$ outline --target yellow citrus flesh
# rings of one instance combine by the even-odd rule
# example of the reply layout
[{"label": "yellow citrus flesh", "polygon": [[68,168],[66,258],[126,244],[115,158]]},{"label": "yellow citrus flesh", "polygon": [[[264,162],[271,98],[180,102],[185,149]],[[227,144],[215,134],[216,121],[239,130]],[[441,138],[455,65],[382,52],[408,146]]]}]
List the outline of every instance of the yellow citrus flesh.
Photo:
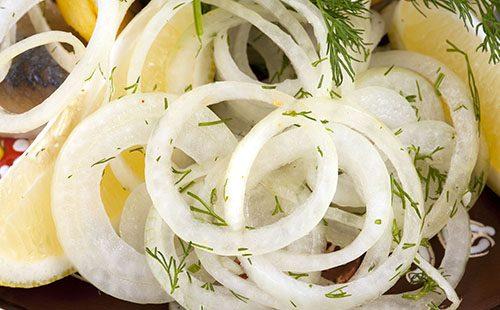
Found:
[{"label": "yellow citrus flesh", "polygon": [[122,153],[122,156],[127,163],[135,174],[141,179],[144,180],[145,178],[144,174],[145,161],[145,157],[144,153],[140,152],[133,152],[127,151]]},{"label": "yellow citrus flesh", "polygon": [[95,5],[93,0],[58,0],[57,4],[62,15],[67,24],[77,31],[85,40],[89,40],[93,32],[97,17],[97,9]]},{"label": "yellow citrus flesh", "polygon": [[107,214],[110,220],[114,227],[118,227],[122,210],[126,200],[130,192],[125,189],[116,178],[112,171],[110,167],[106,167],[102,180],[100,188],[101,192],[101,198]]},{"label": "yellow citrus flesh", "polygon": [[420,7],[425,16],[420,13],[409,1],[400,1],[396,7],[389,33],[390,39],[396,48],[414,51],[434,57],[445,64],[456,73],[467,83],[467,69],[464,57],[457,53],[451,53],[446,51],[449,46],[446,42],[447,39],[468,54],[479,92],[481,104],[481,126],[489,147],[491,167],[489,181],[489,185],[496,193],[500,194],[500,70],[500,64],[494,65],[489,63],[489,53],[475,50],[483,40],[475,34],[474,30],[467,31],[462,21],[455,15],[441,9],[426,9],[422,3]]},{"label": "yellow citrus flesh", "polygon": [[11,201],[7,204],[2,204],[2,211],[0,219],[0,246],[2,249],[2,254],[16,261],[22,260],[27,263],[32,262],[51,256],[62,256],[63,252],[57,240],[54,225],[50,211],[50,197],[51,167],[47,171],[43,171],[34,179],[28,178],[34,182],[27,191],[23,193],[21,199],[15,202]]},{"label": "yellow citrus flesh", "polygon": [[[58,242],[55,226],[52,217],[50,196],[51,188],[51,179],[55,160],[63,143],[79,120],[80,110],[76,108],[74,104],[63,112],[48,131],[43,133],[39,138],[0,181],[0,236],[0,260],[4,266],[0,266],[0,285],[20,287],[31,287],[45,284],[63,277],[72,272],[72,267],[66,260],[62,249]],[[37,266],[43,266],[50,263],[50,268],[37,270]]]},{"label": "yellow citrus flesh", "polygon": [[144,90],[150,90],[154,89],[160,91],[165,91],[169,88],[166,84],[165,75],[166,69],[169,65],[172,58],[175,52],[176,44],[187,28],[194,23],[193,13],[191,8],[189,6],[177,12],[171,20],[165,25],[149,50],[141,76]]},{"label": "yellow citrus flesh", "polygon": [[[61,113],[48,131],[42,133],[32,146],[0,181],[0,286],[23,287],[33,287],[43,285],[57,280],[75,271],[65,256],[63,250],[58,241],[57,234],[51,211],[51,181],[55,161],[62,146],[73,129],[85,115],[81,108],[85,101],[78,101]],[[121,212],[129,192],[123,189],[109,168],[107,168],[101,183],[101,195],[104,205],[112,223],[118,223]],[[135,167],[143,164],[134,158]]]}]

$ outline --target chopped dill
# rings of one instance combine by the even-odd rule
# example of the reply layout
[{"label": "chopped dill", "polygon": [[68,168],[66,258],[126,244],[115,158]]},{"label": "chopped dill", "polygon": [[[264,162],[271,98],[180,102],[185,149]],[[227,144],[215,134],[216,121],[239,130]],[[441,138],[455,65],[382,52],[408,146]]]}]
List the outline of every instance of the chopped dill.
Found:
[{"label": "chopped dill", "polygon": [[274,196],[275,204],[275,208],[272,213],[273,216],[279,213],[284,213],[283,209],[282,209],[281,205],[277,196]]}]

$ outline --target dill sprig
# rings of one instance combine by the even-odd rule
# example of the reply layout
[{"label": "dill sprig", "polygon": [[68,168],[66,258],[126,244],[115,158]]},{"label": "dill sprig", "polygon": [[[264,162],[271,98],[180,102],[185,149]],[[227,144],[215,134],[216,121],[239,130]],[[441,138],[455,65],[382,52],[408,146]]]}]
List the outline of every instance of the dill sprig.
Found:
[{"label": "dill sprig", "polygon": [[301,99],[313,97],[311,93],[306,91],[301,87],[295,94],[294,97],[297,99]]},{"label": "dill sprig", "polygon": [[418,300],[427,295],[431,292],[438,293],[441,288],[439,286],[436,282],[423,271],[418,272],[409,273],[409,280],[410,284],[417,285],[422,285],[422,288],[418,292],[414,293],[404,293],[402,296],[403,298],[413,300]]},{"label": "dill sprig", "polygon": [[443,147],[439,146],[438,146],[432,151],[428,154],[420,153],[421,148],[412,144],[408,147],[408,151],[411,156],[412,152],[414,153],[414,160],[413,162],[415,166],[416,166],[418,162],[427,159],[433,160],[433,155],[440,151],[444,149]]},{"label": "dill sprig", "polygon": [[277,196],[274,196],[275,202],[275,208],[272,213],[273,216],[279,213],[284,213],[284,211],[281,206],[281,205]]},{"label": "dill sprig", "polygon": [[312,111],[302,111],[298,112],[294,110],[290,110],[290,111],[283,112],[282,115],[285,116],[296,117],[301,116],[310,120],[315,121],[317,120],[309,115],[312,114]]},{"label": "dill sprig", "polygon": [[414,210],[419,218],[422,219],[421,213],[420,212],[418,208],[418,203],[415,201],[413,199],[403,188],[401,184],[397,181],[395,177],[391,174],[391,176],[390,174],[392,194],[394,195],[400,199],[402,204],[402,208],[406,210],[407,201],[408,201],[410,205]]},{"label": "dill sprig", "polygon": [[157,249],[157,246],[152,250],[146,246],[146,253],[158,262],[167,274],[169,280],[170,286],[170,294],[173,294],[178,287],[179,289],[179,276],[184,270],[186,265],[185,261],[188,256],[193,249],[193,245],[190,241],[186,247],[181,240],[180,241],[182,246],[183,252],[179,262],[172,255],[167,261],[163,253]]},{"label": "dill sprig", "polygon": [[125,91],[132,90],[132,94],[135,94],[138,90],[140,79],[141,77],[139,76],[134,84],[124,87],[124,89]]},{"label": "dill sprig", "polygon": [[[483,42],[476,49],[485,52],[490,51],[489,63],[497,64],[500,60],[500,24],[495,15],[495,7],[498,7],[498,4],[494,5],[496,0],[478,0],[473,2],[466,0],[409,0],[423,16],[426,16],[421,9],[421,3],[429,9],[436,8],[441,8],[458,15],[467,29],[469,26],[474,27],[473,22],[473,15],[477,16],[480,22],[476,27],[476,34],[481,27],[485,35]],[[478,11],[473,10],[472,3],[476,3],[477,5]]]},{"label": "dill sprig", "polygon": [[213,205],[210,205],[202,199],[197,195],[189,191],[188,190],[187,195],[193,198],[199,202],[203,206],[205,210],[198,208],[194,206],[190,206],[191,211],[207,215],[213,217],[214,221],[214,224],[220,226],[227,226],[227,222],[213,210]]},{"label": "dill sprig", "polygon": [[[437,183],[437,189],[435,190],[435,194],[439,197],[441,194],[443,190],[444,184],[446,182],[447,174],[442,172],[438,169],[432,166],[429,166],[427,176],[421,176],[419,172],[419,175],[421,178],[425,185],[425,200],[429,199],[429,195],[430,183],[433,182]],[[433,200],[437,200],[437,198],[432,198]]]},{"label": "dill sprig", "polygon": [[214,285],[213,287],[213,283],[207,282],[205,283],[200,287],[203,288],[208,291],[215,292]]},{"label": "dill sprig", "polygon": [[497,64],[500,60],[500,22],[497,18],[495,12],[495,8],[497,11],[500,9],[500,5],[497,1],[481,0],[476,1],[478,8],[479,12],[475,12],[481,17],[481,22],[476,28],[476,34],[481,26],[485,35],[485,37],[482,43],[476,48],[485,52],[489,50],[490,54],[489,63]]},{"label": "dill sprig", "polygon": [[409,0],[418,11],[425,17],[426,17],[425,13],[421,9],[421,3],[423,2],[424,6],[429,9],[436,8],[442,8],[458,15],[463,22],[465,26],[472,25],[473,20],[471,13],[474,12],[473,8],[468,0],[414,0]]},{"label": "dill sprig", "polygon": [[398,244],[401,242],[402,232],[400,228],[398,227],[396,219],[393,219],[393,222],[391,231],[393,238],[393,242],[397,243]]},{"label": "dill sprig", "polygon": [[477,175],[470,178],[472,179],[470,180],[468,190],[472,193],[480,193],[483,189],[486,183],[485,184],[485,179],[484,170],[478,177]]},{"label": "dill sprig", "polygon": [[230,290],[230,291],[234,297],[243,302],[246,303],[249,301],[249,298],[237,293],[232,290]]},{"label": "dill sprig", "polygon": [[96,162],[91,165],[91,168],[98,165],[104,164],[116,158],[113,156],[111,157],[102,159]]},{"label": "dill sprig", "polygon": [[201,38],[203,34],[203,30],[202,11],[202,5],[201,0],[193,0],[192,7],[193,5],[193,10],[195,27],[197,36],[200,42],[201,42]]},{"label": "dill sprig", "polygon": [[192,169],[182,170],[178,170],[173,167],[171,169],[174,174],[177,174],[182,176],[173,184],[176,185],[183,181],[185,177],[191,173],[192,171]]},{"label": "dill sprig", "polygon": [[418,175],[425,187],[425,200],[427,201],[429,197],[430,186],[431,182],[435,182],[437,184],[437,188],[434,193],[439,197],[443,190],[444,184],[446,181],[447,176],[446,172],[441,172],[440,170],[429,164],[426,176],[422,171],[422,169],[417,164],[422,161],[425,162],[426,159],[433,160],[433,155],[445,148],[438,146],[432,151],[428,154],[422,154],[419,146],[410,145],[408,148],[408,153],[413,156],[413,162],[416,169]]},{"label": "dill sprig", "polygon": [[427,304],[428,310],[440,310],[439,306],[434,303],[435,302],[429,302],[431,303]]},{"label": "dill sprig", "polygon": [[178,188],[178,189],[180,193],[184,193],[185,191],[196,183],[193,179],[192,181],[185,185]]},{"label": "dill sprig", "polygon": [[343,298],[351,296],[351,294],[349,294],[343,290],[348,286],[346,285],[325,294],[325,297],[330,298]]},{"label": "dill sprig", "polygon": [[199,122],[198,125],[200,127],[214,126],[215,125],[224,124],[232,120],[231,118],[227,118],[218,120],[214,121],[204,122]]},{"label": "dill sprig", "polygon": [[273,84],[272,83],[281,81],[281,78],[286,69],[286,68],[290,66],[290,61],[286,55],[283,55],[281,65],[279,69],[279,70],[276,71],[270,79],[269,82],[269,83]]},{"label": "dill sprig", "polygon": [[337,87],[342,84],[344,78],[343,71],[348,74],[351,79],[354,80],[355,72],[352,63],[359,60],[351,54],[355,53],[362,54],[366,57],[369,53],[367,47],[367,43],[363,41],[362,35],[364,30],[355,27],[351,20],[352,17],[366,18],[369,12],[365,5],[367,1],[361,0],[311,0],[319,9],[323,16],[328,31],[327,38],[328,54],[333,74],[333,81]]},{"label": "dill sprig", "polygon": [[298,280],[303,277],[307,277],[310,275],[307,273],[297,273],[290,271],[288,271],[288,275],[294,278],[294,279]]},{"label": "dill sprig", "polygon": [[[474,75],[470,62],[468,54],[459,48],[449,40],[446,40],[446,42],[451,48],[447,48],[447,52],[458,53],[464,56],[467,68],[467,73],[468,83],[470,94],[472,98],[474,113],[476,121],[480,122],[480,101],[479,92],[476,83]],[[500,28],[500,23],[499,26]]]}]

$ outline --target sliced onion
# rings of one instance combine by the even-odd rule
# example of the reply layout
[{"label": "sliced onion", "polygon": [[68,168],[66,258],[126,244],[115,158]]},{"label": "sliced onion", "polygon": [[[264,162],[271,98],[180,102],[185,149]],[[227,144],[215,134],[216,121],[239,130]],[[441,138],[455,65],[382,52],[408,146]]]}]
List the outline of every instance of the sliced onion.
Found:
[{"label": "sliced onion", "polygon": [[[148,145],[146,160],[146,177],[148,190],[153,200],[155,207],[166,222],[181,238],[199,244],[215,253],[225,255],[240,255],[239,248],[247,248],[250,253],[255,254],[265,253],[285,246],[305,235],[321,220],[321,212],[314,211],[319,208],[325,211],[333,197],[333,192],[314,191],[304,206],[289,216],[271,225],[253,230],[231,230],[205,223],[196,222],[183,198],[174,185],[173,176],[170,170],[172,147],[176,142],[180,128],[188,116],[201,107],[224,100],[249,99],[272,103],[278,101],[291,101],[290,97],[276,91],[265,90],[256,85],[233,82],[220,82],[198,88],[180,97],[161,120]],[[279,111],[267,117],[271,126],[263,124],[255,127],[252,131],[236,149],[228,168],[226,189],[231,195],[225,201],[225,213],[228,224],[240,229],[244,227],[243,206],[245,186],[251,164],[264,141],[295,122],[304,123],[299,119],[282,118],[284,111]],[[325,156],[318,158],[318,188],[335,188],[336,176],[326,173],[326,171],[336,171],[336,157],[331,140],[317,141],[324,136],[322,129],[314,136],[308,135],[323,151]],[[173,145],[162,143],[171,140]]]},{"label": "sliced onion", "polygon": [[[27,112],[19,114],[9,114],[4,111],[0,114],[0,132],[9,133],[24,133],[42,126],[59,113],[74,100],[80,94],[83,86],[85,91],[84,83],[98,89],[99,86],[91,84],[97,83],[95,79],[89,83],[85,83],[89,76],[98,69],[100,64],[105,72],[107,62],[105,58],[110,50],[120,23],[130,3],[124,2],[114,2],[101,1],[99,7],[100,12],[97,21],[96,29],[98,29],[91,38],[84,56],[59,88],[40,104]],[[32,47],[45,44],[37,38],[42,38],[48,34],[38,34],[33,37],[28,38],[10,47],[2,52],[2,60],[7,61],[14,56]],[[31,6],[36,4],[39,1],[31,1],[29,7],[17,7],[13,5],[8,7],[14,7],[14,13],[21,13],[27,11]],[[48,38],[46,44],[60,39]],[[62,33],[58,35],[64,42],[67,39],[62,37]],[[76,39],[75,47],[82,43]],[[2,14],[8,10],[1,10]],[[0,34],[0,39],[4,36]]]},{"label": "sliced onion", "polygon": [[377,86],[391,89],[398,93],[407,100],[406,104],[414,109],[414,113],[419,120],[435,120],[444,121],[444,113],[439,99],[435,92],[434,88],[430,82],[420,75],[413,71],[400,67],[388,67],[374,67],[360,74],[355,83],[356,88],[362,88],[370,86]]},{"label": "sliced onion", "polygon": [[[169,299],[152,276],[142,253],[135,250],[117,235],[106,214],[100,195],[99,186],[102,173],[107,161],[112,160],[123,149],[137,145],[145,144],[152,128],[154,121],[163,110],[163,99],[170,96],[163,94],[147,95],[137,95],[124,98],[119,102],[104,107],[96,114],[88,118],[75,129],[64,146],[57,161],[53,178],[52,209],[59,239],[67,255],[82,276],[101,290],[115,297],[139,303],[156,303],[165,302]],[[90,154],[85,157],[77,156],[83,153]],[[108,128],[104,132],[101,128]],[[150,120],[149,124],[144,120]]]},{"label": "sliced onion", "polygon": [[[417,72],[430,81],[435,81],[440,73],[445,75],[439,89],[443,99],[448,106],[456,133],[455,148],[451,161],[446,181],[443,188],[442,193],[427,217],[425,232],[425,236],[429,237],[434,235],[443,228],[460,203],[467,187],[471,173],[474,168],[479,148],[479,140],[478,123],[474,115],[472,102],[463,82],[458,76],[444,65],[430,57],[407,51],[389,51],[373,55],[372,62],[373,66],[389,66],[394,65],[406,68]],[[466,109],[458,108],[463,105]]]},{"label": "sliced onion", "polygon": [[119,233],[121,238],[135,249],[138,253],[143,253],[144,249],[144,231],[146,220],[150,210],[152,203],[144,183],[135,188],[128,197],[122,212],[119,227]]},{"label": "sliced onion", "polygon": [[[198,279],[193,275],[188,276],[186,272],[179,273],[178,278],[177,288],[172,290],[173,284],[168,275],[158,262],[151,255],[147,255],[147,260],[154,275],[165,291],[170,292],[177,302],[187,309],[209,308],[218,309],[260,309],[265,308],[250,300],[245,296],[236,297],[236,295],[227,289],[213,284],[213,290],[203,288],[204,283]],[[176,236],[172,231],[164,222],[156,210],[152,209],[146,224],[145,246],[154,254],[161,255],[169,260],[174,260],[178,263],[182,260],[177,253],[174,242]],[[191,243],[184,243],[188,245]]]},{"label": "sliced onion", "polygon": [[[46,44],[46,49],[53,58],[62,68],[70,73],[78,61],[82,56],[84,49],[85,49],[82,43],[75,45],[73,42],[72,45],[74,50],[73,52],[69,52],[58,42]],[[30,19],[33,26],[37,32],[45,32],[52,31],[46,20],[40,7],[37,5],[32,8],[28,13]]]}]

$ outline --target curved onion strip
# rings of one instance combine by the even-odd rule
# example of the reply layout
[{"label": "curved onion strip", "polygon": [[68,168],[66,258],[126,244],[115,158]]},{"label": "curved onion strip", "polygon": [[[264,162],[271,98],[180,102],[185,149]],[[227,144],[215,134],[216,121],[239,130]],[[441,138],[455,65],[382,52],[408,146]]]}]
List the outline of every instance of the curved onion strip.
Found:
[{"label": "curved onion strip", "polygon": [[[307,91],[314,93],[317,91],[317,81],[319,81],[319,75],[317,74],[315,69],[311,64],[314,60],[309,59],[309,58],[302,48],[295,43],[292,38],[285,33],[277,26],[261,17],[258,13],[245,7],[237,2],[216,0],[207,0],[206,3],[215,5],[251,23],[275,42],[276,45],[280,47],[290,60],[291,63],[296,70],[297,75],[300,82]],[[314,79],[311,77],[318,77]]]},{"label": "curved onion strip", "polygon": [[122,211],[121,218],[120,216],[119,233],[121,238],[135,249],[138,253],[143,253],[144,249],[144,230],[147,217],[151,208],[152,202],[147,192],[145,184],[143,183],[133,190],[127,199]]},{"label": "curved onion strip", "polygon": [[109,89],[106,97],[110,99],[115,99],[127,93],[124,88],[133,84],[127,84],[127,72],[132,56],[131,56],[142,32],[148,22],[165,2],[165,0],[153,0],[140,11],[127,25],[122,31],[116,40],[113,46],[110,57],[110,64],[114,70],[112,80],[110,76],[110,89]]},{"label": "curved onion strip", "polygon": [[[407,149],[417,147],[421,156],[432,154],[432,159],[428,159],[431,165],[443,171],[448,171],[451,157],[455,148],[455,129],[446,123],[439,121],[427,120],[429,121],[423,121],[404,124],[398,129],[399,131],[398,138]],[[434,151],[439,148],[439,151]]]},{"label": "curved onion strip", "polygon": [[[146,124],[145,120],[154,121],[163,110],[163,98],[169,96],[162,94],[129,96],[116,103],[104,107],[81,123],[72,133],[65,144],[57,161],[53,178],[52,209],[59,239],[66,253],[81,275],[101,290],[111,295],[122,299],[140,303],[151,303],[166,302],[168,298],[153,278],[142,254],[137,252],[117,236],[107,216],[100,195],[99,186],[102,172],[108,162],[118,155],[121,149],[145,144],[152,128],[152,124]],[[87,157],[76,156],[83,153],[90,154]],[[108,128],[104,132],[101,128]]]},{"label": "curved onion strip", "polygon": [[[273,224],[253,230],[231,230],[221,227],[195,221],[185,201],[173,184],[173,176],[170,170],[170,160],[172,152],[172,145],[167,145],[162,141],[172,141],[175,145],[181,126],[193,112],[205,106],[227,100],[248,99],[271,103],[275,102],[292,101],[293,99],[280,92],[263,89],[256,85],[233,82],[219,82],[198,88],[180,97],[167,111],[152,136],[148,145],[146,160],[146,183],[155,207],[166,222],[182,239],[191,241],[218,254],[225,255],[240,255],[239,248],[247,248],[250,253],[257,254],[269,252],[287,245],[305,235],[321,220],[322,214],[318,209],[325,211],[333,197],[333,193],[325,190],[335,188],[337,178],[326,171],[336,171],[336,156],[331,140],[324,137],[323,131],[319,131],[315,136],[308,135],[324,152],[324,157],[318,156],[318,187],[324,190],[315,191],[302,207],[290,215]],[[243,204],[246,181],[252,163],[265,141],[281,131],[284,127],[292,125],[296,120],[284,119],[280,111],[270,115],[267,119],[271,126],[263,124],[257,125],[237,147],[228,168],[226,178],[226,190],[232,194],[225,200],[225,212],[228,222],[240,228],[244,226],[243,211]],[[298,124],[304,122],[297,119]]]},{"label": "curved onion strip", "polygon": [[[371,25],[371,30],[369,39],[370,45],[369,44],[370,51],[373,51],[379,44],[381,40],[386,33],[385,29],[386,25],[386,24],[381,14],[376,11],[372,10],[370,11]],[[365,69],[359,72],[361,72],[366,70],[368,68],[363,68]],[[368,63],[369,65],[369,60]]]},{"label": "curved onion strip", "polygon": [[435,120],[444,121],[444,113],[439,99],[435,92],[434,88],[429,81],[417,73],[407,69],[399,67],[376,67],[369,69],[358,76],[355,83],[355,88],[361,88],[369,86],[378,86],[394,90],[403,96],[408,100],[407,105],[412,106],[417,117],[423,120]]},{"label": "curved onion strip", "polygon": [[[472,194],[470,201],[467,206],[467,210],[468,209],[472,208],[481,194],[483,190],[486,185],[486,182],[490,168],[490,159],[488,145],[487,146],[485,135],[481,135],[480,142],[478,158],[470,179],[468,191]],[[468,194],[466,193],[464,197]]]},{"label": "curved onion strip", "polygon": [[212,51],[208,48],[214,38],[211,34],[216,33],[222,29],[235,26],[242,24],[243,20],[220,9],[216,9],[209,12],[203,16],[204,28],[204,33],[199,40],[194,34],[195,26],[193,25],[187,29],[182,37],[179,41],[169,67],[166,72],[166,84],[168,91],[176,93],[181,93],[190,88],[194,88],[201,85],[194,82],[202,80],[199,75],[205,76],[210,75],[211,71],[207,72],[203,72],[206,68],[206,58],[199,64],[200,55],[205,56]]},{"label": "curved onion strip", "polygon": [[325,218],[329,220],[333,220],[356,228],[362,230],[364,225],[365,219],[363,216],[361,216],[336,208],[329,208],[325,214]]},{"label": "curved onion strip", "polygon": [[384,261],[389,255],[392,249],[393,240],[392,231],[392,225],[386,228],[388,229],[384,233],[384,234],[377,242],[374,246],[365,253],[363,260],[358,269],[351,279],[352,280],[360,279],[365,276],[375,268],[383,263]]},{"label": "curved onion strip", "polygon": [[[74,52],[69,52],[58,42],[46,44],[46,48],[48,52],[53,58],[62,68],[68,72],[71,72],[77,62],[81,57],[85,48],[81,43],[76,47],[73,43]],[[45,32],[52,31],[46,20],[40,7],[36,4],[28,13],[31,22],[33,26],[37,32]]]},{"label": "curved onion strip", "polygon": [[[464,273],[467,262],[469,258],[470,250],[471,237],[468,214],[464,208],[459,208],[456,216],[446,225],[445,230],[450,237],[447,240],[445,252],[441,264],[438,269],[440,273],[439,276],[442,274],[446,275],[446,281],[453,287],[457,286]],[[439,306],[445,299],[442,294],[432,292],[427,295],[417,300],[402,298],[403,294],[391,295],[385,295],[380,297],[376,300],[367,305],[363,305],[362,309],[377,309],[390,307],[396,309],[425,307],[433,304]],[[452,308],[458,307],[459,303],[455,295],[453,297],[455,303]],[[418,289],[417,291],[407,293],[405,294],[418,293]],[[421,263],[424,260],[420,259]]]},{"label": "curved onion strip", "polygon": [[122,186],[128,190],[131,191],[144,182],[132,169],[121,155],[118,155],[110,164],[113,173]]},{"label": "curved onion strip", "polygon": [[[442,193],[427,216],[424,236],[429,237],[433,236],[443,228],[462,199],[462,196],[466,191],[470,176],[476,162],[479,146],[478,122],[475,118],[473,104],[464,84],[457,75],[441,63],[427,56],[405,51],[391,51],[373,54],[372,65],[377,66],[387,66],[394,65],[406,68],[417,72],[429,80],[434,82],[440,74],[445,76],[439,88],[442,98],[448,106],[456,133],[456,146],[451,161],[446,181],[443,187]],[[462,104],[467,109],[459,109]]]},{"label": "curved onion strip", "polygon": [[14,0],[6,0],[1,3],[4,8],[0,10],[0,41],[4,41],[4,40],[8,33],[15,25],[31,8],[43,0],[28,0],[24,1]]},{"label": "curved onion strip", "polygon": [[[17,31],[16,25],[14,25],[9,32],[9,33],[0,44],[0,51],[2,51],[16,42],[16,29]],[[9,71],[11,65],[11,61],[9,61],[2,67],[0,67],[0,81],[3,81],[7,75]]]},{"label": "curved onion strip", "polygon": [[314,59],[317,55],[315,48],[309,36],[304,28],[292,13],[285,6],[281,1],[277,0],[256,0],[255,2],[264,8],[276,18],[288,31],[301,48],[303,48],[305,53],[307,54],[310,59]]},{"label": "curved onion strip", "polygon": [[[250,30],[252,29],[252,25],[249,23],[244,23],[236,28],[232,37],[231,42],[233,42],[231,46],[231,54],[234,59],[234,61],[243,72],[247,75],[256,80],[258,80],[250,66],[247,51],[249,42]],[[214,50],[214,56],[216,54]]]},{"label": "curved onion strip", "polygon": [[[220,77],[224,80],[239,81],[239,82],[254,83],[265,87],[266,84],[255,79],[241,71],[240,70],[230,54],[228,42],[228,37],[227,28],[218,33],[214,41],[214,59]],[[290,95],[294,95],[300,87],[300,85],[297,80],[285,80],[276,84],[276,89]]]},{"label": "curved onion strip", "polygon": [[[369,141],[349,128],[336,124],[331,124],[330,127],[333,132],[332,137],[336,145],[340,163],[349,174],[353,176],[354,182],[360,186],[361,195],[366,203],[366,215],[360,234],[346,247],[336,252],[308,255],[292,254],[280,251],[266,255],[276,266],[284,270],[300,270],[305,272],[326,270],[346,263],[359,257],[377,242],[387,228],[392,222],[391,193],[390,179],[384,164],[377,151]],[[366,165],[360,166],[361,161]],[[369,182],[374,179],[378,182]]]},{"label": "curved onion strip", "polygon": [[[74,100],[81,91],[84,84],[88,87],[94,83],[85,84],[85,81],[101,64],[105,71],[107,62],[104,58],[110,50],[120,23],[130,3],[125,2],[107,1],[99,1],[99,15],[97,20],[96,29],[88,45],[85,53],[73,70],[60,87],[39,105],[24,113],[18,114],[8,114],[4,112],[0,113],[0,132],[11,133],[23,133],[38,128],[55,116]],[[15,51],[20,45],[15,45],[10,47],[14,54],[20,54],[19,50]],[[24,39],[31,43],[34,39],[31,38]],[[35,42],[33,42],[35,46],[40,45]],[[82,44],[79,40],[76,44]],[[6,59],[4,54],[2,60]]]},{"label": "curved onion strip", "polygon": [[[125,95],[127,92],[126,88],[130,85],[125,83],[127,83],[127,69],[140,34],[149,21],[164,4],[165,0],[153,0],[132,19],[118,37],[111,52],[110,59],[110,63],[113,68],[109,77],[110,87],[107,89],[105,99],[110,100]],[[116,160],[110,164],[114,174],[123,186],[130,190],[134,188],[142,182],[126,163],[122,156],[117,156]]]},{"label": "curved onion strip", "polygon": [[[163,28],[172,18],[175,14],[188,4],[192,2],[192,0],[175,0],[167,2],[160,8],[158,12],[151,17],[143,26],[142,32],[139,36],[131,54],[130,62],[127,74],[127,85],[132,85],[138,81],[141,82],[140,79],[141,73],[145,63],[148,52],[154,41],[160,33]],[[158,8],[155,4],[156,10],[158,10]]]},{"label": "curved onion strip", "polygon": [[[242,263],[249,277],[263,289],[282,301],[291,300],[298,306],[314,307],[327,309],[333,305],[339,308],[344,308],[356,306],[379,296],[391,287],[410,265],[418,247],[403,248],[404,243],[420,243],[420,235],[415,235],[415,231],[420,231],[422,227],[423,199],[418,177],[407,153],[400,149],[400,144],[389,130],[376,120],[367,115],[352,108],[341,104],[332,105],[332,101],[316,98],[303,100],[295,105],[296,110],[309,110],[313,112],[312,116],[329,116],[330,121],[337,121],[353,127],[368,137],[386,154],[397,169],[399,179],[403,188],[416,203],[416,209],[406,207],[402,240],[400,244],[387,259],[364,277],[342,285],[310,286],[286,276],[268,260],[262,256],[252,258],[252,264],[244,260]],[[341,298],[329,298],[329,296],[336,296],[344,291]],[[278,286],[282,289],[274,290]]]},{"label": "curved onion strip", "polygon": [[[252,28],[248,44],[263,58],[269,76],[266,80],[269,82],[282,81],[294,78],[295,74],[293,67],[289,65],[288,61],[285,63],[284,57],[286,56],[273,42],[271,39],[265,36],[256,28]],[[255,62],[255,59],[247,59],[247,63],[249,61]],[[237,43],[231,43],[231,47]],[[222,70],[222,68],[217,67],[218,70]],[[216,52],[214,49],[214,57]],[[241,64],[237,63],[239,67]]]},{"label": "curved onion strip", "polygon": [[75,58],[80,59],[85,51],[85,47],[78,38],[68,32],[56,31],[49,31],[47,32],[39,33],[22,40],[14,44],[3,50],[0,54],[0,66],[4,66],[8,64],[13,58],[30,49],[40,46],[48,44],[52,42],[62,42],[70,44],[74,48],[75,52]]},{"label": "curved onion strip", "polygon": [[[265,142],[285,127],[297,124],[304,126],[310,125],[303,121],[284,116],[288,111],[283,108],[275,111],[270,114],[252,129],[248,135],[239,143],[233,154],[226,173],[226,192],[232,194],[227,194],[225,198],[226,202],[224,208],[226,219],[230,227],[234,230],[242,230],[245,226],[243,207],[245,188],[252,163],[258,155],[258,152]],[[311,221],[317,224],[321,218],[317,216],[325,213],[326,209],[322,206],[328,206],[333,198],[334,188],[336,187],[337,175],[333,178],[326,178],[322,179],[321,170],[322,168],[329,172],[337,170],[337,162],[335,150],[332,145],[328,145],[328,140],[327,136],[323,131],[316,130],[318,137],[311,137],[310,132],[306,132],[306,138],[316,143],[319,150],[316,156],[318,159],[318,171],[316,183],[312,184],[312,188],[318,188],[305,203],[303,209],[310,204],[314,203],[320,206],[314,215],[311,209],[304,214],[302,221],[306,222],[311,217],[315,219]],[[300,223],[302,225],[294,227],[295,232],[304,235],[305,227],[311,224]],[[320,186],[324,189],[330,189],[331,195],[323,192],[319,190]],[[299,215],[302,211],[297,210],[292,216]],[[323,163],[323,158],[333,162],[329,162]],[[286,224],[292,225],[291,220]],[[320,138],[327,141],[321,142]],[[333,151],[333,155],[328,154]],[[262,239],[261,242],[267,242]]]},{"label": "curved onion strip", "polygon": [[271,308],[280,309],[280,303],[274,298],[261,290],[250,281],[242,279],[239,275],[235,275],[223,266],[220,260],[229,260],[225,257],[219,257],[200,250],[196,250],[196,253],[202,264],[206,269],[219,283],[245,297]]},{"label": "curved onion strip", "polygon": [[[265,308],[249,300],[244,297],[238,297],[224,287],[213,285],[213,290],[203,288],[203,283],[193,275],[189,275],[185,272],[179,273],[177,279],[177,288],[172,290],[173,285],[172,281],[159,263],[149,254],[147,258],[148,263],[154,275],[165,291],[170,292],[177,302],[187,309],[201,309],[201,307],[209,309],[260,309]],[[182,259],[177,253],[174,241],[176,236],[172,231],[164,222],[156,210],[152,209],[148,217],[146,225],[145,244],[152,254],[162,256],[170,261],[174,261],[178,264]],[[184,248],[192,250],[192,244],[184,242]]]},{"label": "curved onion strip", "polygon": [[[179,148],[184,151],[187,156],[197,162],[211,162],[215,158],[226,155],[232,151],[236,145],[236,139],[226,126],[199,126],[199,124],[214,122],[219,122],[220,120],[210,109],[203,109],[191,116],[189,122],[185,123],[182,129],[183,133],[175,145]],[[125,164],[123,167],[119,156],[117,163],[111,163],[113,170],[119,172],[117,177],[124,187],[135,188],[134,184],[138,179],[134,179],[135,173]],[[188,133],[189,135],[183,134]]]},{"label": "curved onion strip", "polygon": [[350,102],[354,105],[362,108],[373,115],[391,129],[399,127],[406,123],[418,121],[415,112],[404,98],[393,90],[382,87],[370,86],[358,89],[350,93],[346,96],[346,100]]},{"label": "curved onion strip", "polygon": [[[311,60],[314,62],[322,59],[328,56],[327,29],[322,15],[318,8],[309,1],[299,0],[284,0],[282,1],[304,16],[308,23],[313,26],[314,35],[319,47],[317,59]],[[321,74],[318,80],[314,80],[317,84],[323,75],[324,84],[320,88],[322,95],[328,94],[332,87],[331,83],[333,74],[330,64],[326,61],[322,61],[318,64]],[[343,76],[346,76],[345,72]]]},{"label": "curved onion strip", "polygon": [[356,73],[355,80],[345,84],[348,85],[342,85],[344,91],[346,94],[345,89],[348,92],[352,91],[353,83],[356,84],[359,75],[365,72],[368,68],[370,63],[370,59],[373,52],[378,45],[384,35],[386,34],[385,29],[385,23],[383,19],[379,13],[370,9],[369,18],[370,23],[368,28],[366,23],[357,23],[358,28],[365,29],[363,35],[363,40],[367,43],[365,47],[367,50],[367,55],[363,55],[360,54],[356,55],[359,59],[364,56],[363,61],[358,61],[353,63],[353,67]]}]

